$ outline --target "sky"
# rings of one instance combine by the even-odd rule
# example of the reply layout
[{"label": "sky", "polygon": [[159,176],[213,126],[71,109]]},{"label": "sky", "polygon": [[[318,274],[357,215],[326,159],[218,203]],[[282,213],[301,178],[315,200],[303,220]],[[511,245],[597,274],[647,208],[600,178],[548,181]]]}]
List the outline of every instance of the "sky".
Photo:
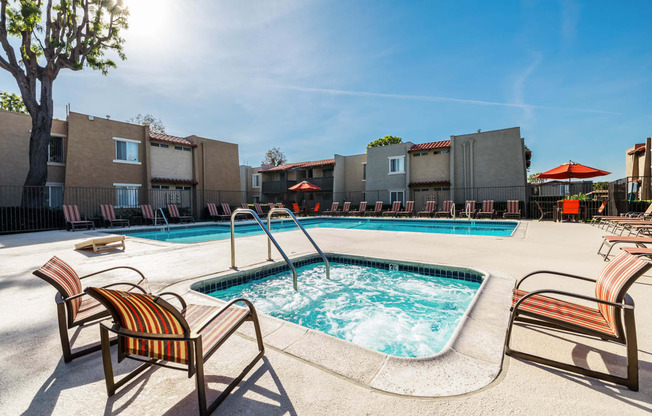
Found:
[{"label": "sky", "polygon": [[[527,146],[533,151],[531,173],[548,170],[570,160],[613,172],[606,180],[624,177],[626,149],[652,135],[652,27],[649,23],[652,1],[546,0],[496,1],[264,0],[260,1],[172,0],[125,0],[131,11],[129,30],[125,33],[127,58],[106,76],[91,70],[61,72],[54,86],[55,116],[63,119],[68,102],[73,111],[124,121],[139,113],[150,113],[163,120],[168,134],[183,136],[196,135],[239,144],[240,162],[258,166],[269,148],[277,145],[291,162],[332,158],[334,153],[345,155],[364,153],[367,142],[390,134],[415,143],[443,140],[455,135],[519,126]],[[18,92],[14,79],[6,72],[0,70],[0,90]]]}]

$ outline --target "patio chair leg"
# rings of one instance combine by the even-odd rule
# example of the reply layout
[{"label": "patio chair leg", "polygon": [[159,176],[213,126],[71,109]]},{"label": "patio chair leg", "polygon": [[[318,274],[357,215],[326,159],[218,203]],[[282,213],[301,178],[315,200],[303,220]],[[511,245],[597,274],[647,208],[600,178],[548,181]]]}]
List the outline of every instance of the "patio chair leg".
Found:
[{"label": "patio chair leg", "polygon": [[111,360],[109,337],[108,330],[104,326],[100,325],[100,329],[102,352],[102,359],[105,378],[107,393],[109,397],[115,393],[116,389],[113,372]]},{"label": "patio chair leg", "polygon": [[633,309],[626,309],[624,313],[625,317],[625,331],[627,354],[627,386],[630,390],[637,391],[639,390],[638,368],[638,357],[637,340],[635,328],[635,318]]},{"label": "patio chair leg", "polygon": [[64,362],[68,363],[73,360],[71,349],[66,319],[65,304],[57,301],[57,312],[58,318],[59,332],[63,353]]}]

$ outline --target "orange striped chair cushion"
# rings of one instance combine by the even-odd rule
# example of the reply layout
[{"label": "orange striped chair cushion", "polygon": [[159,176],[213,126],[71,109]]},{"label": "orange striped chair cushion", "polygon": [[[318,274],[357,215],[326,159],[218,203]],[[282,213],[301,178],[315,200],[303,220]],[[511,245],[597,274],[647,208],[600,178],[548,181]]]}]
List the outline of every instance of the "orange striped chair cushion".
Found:
[{"label": "orange striped chair cushion", "polygon": [[255,210],[259,216],[263,215],[263,212],[261,207],[259,203],[255,203],[254,206]]},{"label": "orange striped chair cushion", "polygon": [[375,204],[374,212],[378,212],[382,211],[383,202],[381,201],[377,201]]},{"label": "orange striped chair cushion", "polygon": [[406,204],[405,211],[408,212],[412,212],[414,209],[414,201],[407,201]]},{"label": "orange striped chair cushion", "polygon": [[101,209],[103,217],[107,220],[116,220],[114,210],[112,206],[107,204],[103,204],[102,206],[101,204]]},{"label": "orange striped chair cushion", "polygon": [[[80,294],[82,291],[82,285],[78,275],[67,263],[55,256],[40,268],[34,272],[35,275],[45,280],[54,286],[61,294],[64,299],[73,296]],[[82,302],[81,298],[77,298],[70,301],[72,309],[72,320],[76,317]]]},{"label": "orange striped chair cushion", "polygon": [[350,209],[351,202],[347,201],[345,202],[344,202],[342,211],[344,212],[348,212]]},{"label": "orange striped chair cushion", "polygon": [[[249,316],[249,310],[236,306],[231,306],[202,330],[198,332],[202,337],[202,343],[204,354],[211,350],[210,349],[224,338],[230,330]],[[189,304],[184,312],[184,316],[193,332],[199,330],[205,323],[209,319],[214,316],[221,309],[217,307]]]},{"label": "orange striped chair cushion", "polygon": [[428,212],[432,212],[434,210],[435,206],[435,201],[426,201],[425,208],[424,206],[424,211]]},{"label": "orange striped chair cushion", "polygon": [[64,216],[67,222],[72,222],[81,221],[81,217],[79,213],[78,207],[75,205],[63,205],[63,208]]},{"label": "orange striped chair cushion", "polygon": [[475,209],[476,201],[466,201],[465,204],[465,211],[464,211],[465,213],[468,207],[469,212],[475,211]]},{"label": "orange striped chair cushion", "polygon": [[[617,302],[623,288],[630,283],[630,279],[637,277],[641,272],[650,267],[650,263],[643,258],[634,256],[626,252],[622,252],[605,266],[600,275],[596,283],[596,297],[600,299],[612,302]],[[600,304],[598,308],[604,316],[609,324],[614,327],[616,320],[616,308],[608,305]]]},{"label": "orange striped chair cushion", "polygon": [[494,201],[492,200],[488,200],[490,201],[485,200],[483,203],[482,212],[492,212],[493,210]]},{"label": "orange striped chair cushion", "polygon": [[213,203],[208,203],[207,205],[209,212],[210,216],[215,216],[213,217],[219,216],[217,208],[215,204]]},{"label": "orange striped chair cushion", "polygon": [[507,212],[510,213],[518,213],[519,209],[519,201],[517,200],[508,200],[507,205]]},{"label": "orange striped chair cushion", "polygon": [[358,212],[362,212],[366,211],[367,203],[366,201],[362,201],[359,206]]},{"label": "orange striped chair cushion", "polygon": [[171,217],[175,218],[179,217],[179,213],[176,205],[170,204],[168,204],[168,211]]},{"label": "orange striped chair cushion", "polygon": [[154,217],[153,209],[152,209],[151,205],[141,205],[141,210],[144,218],[151,219],[155,218]]},{"label": "orange striped chair cushion", "polygon": [[[613,336],[615,335],[614,329],[607,321],[599,310],[581,305],[541,295],[535,295],[528,298],[519,305],[519,310],[524,311],[592,329]],[[512,307],[514,307],[519,300],[529,292],[514,288],[513,292]]]},{"label": "orange striped chair cushion", "polygon": [[444,201],[443,210],[444,211],[451,211],[453,203],[453,201],[451,200],[446,200],[448,201]]},{"label": "orange striped chair cushion", "polygon": [[231,209],[228,203],[221,203],[222,209],[225,215],[232,215]]},{"label": "orange striped chair cushion", "polygon": [[394,201],[392,204],[391,212],[395,212],[400,210],[401,205],[401,201]]}]

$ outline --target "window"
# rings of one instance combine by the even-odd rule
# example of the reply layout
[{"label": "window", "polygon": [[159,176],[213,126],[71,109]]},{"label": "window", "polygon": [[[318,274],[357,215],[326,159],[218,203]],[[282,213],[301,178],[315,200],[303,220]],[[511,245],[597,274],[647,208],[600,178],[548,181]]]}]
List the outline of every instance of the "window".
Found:
[{"label": "window", "polygon": [[367,164],[368,163],[364,163],[362,164],[363,166],[363,176],[362,180],[365,181],[366,181]]},{"label": "window", "polygon": [[140,141],[118,138],[114,138],[116,146],[115,157],[114,162],[121,163],[140,164],[138,157],[138,146]]},{"label": "window", "polygon": [[139,204],[138,203],[138,195],[140,184],[117,184],[116,183],[112,184],[116,187],[116,207],[121,208],[137,208]]},{"label": "window", "polygon": [[253,203],[260,203],[260,196],[254,196],[252,197]]},{"label": "window", "polygon": [[153,184],[152,189],[168,189],[171,188],[167,185],[154,185]]},{"label": "window", "polygon": [[312,169],[308,169],[306,174],[307,176],[307,178],[313,178],[313,171]]},{"label": "window", "polygon": [[175,189],[178,190],[188,191],[192,189],[192,187],[190,186],[176,186]]},{"label": "window", "polygon": [[152,141],[151,146],[154,147],[165,148],[169,148],[169,145],[165,144],[157,143],[153,143]]},{"label": "window", "polygon": [[44,205],[53,208],[61,208],[63,200],[64,183],[51,183],[47,182],[46,185],[47,189],[45,193],[46,200]]},{"label": "window", "polygon": [[417,153],[413,153],[413,156],[416,157],[423,156],[427,156],[428,154],[428,152],[421,152]]},{"label": "window", "polygon": [[182,151],[188,151],[188,153],[191,149],[186,147],[178,146],[174,146],[175,150]]},{"label": "window", "polygon": [[260,174],[253,174],[252,177],[252,187],[255,188],[260,188]]},{"label": "window", "polygon": [[184,151],[189,152],[192,150],[189,148],[184,147],[183,150]]},{"label": "window", "polygon": [[390,203],[392,203],[395,201],[401,201],[401,203],[405,204],[405,194],[404,190],[391,190],[389,191],[390,195]]},{"label": "window", "polygon": [[396,156],[394,157],[389,157],[389,174],[400,174],[405,173],[404,166],[404,156]]},{"label": "window", "polygon": [[435,156],[436,155],[441,154],[446,154],[450,153],[450,149],[443,149],[445,150],[440,150],[434,151]]},{"label": "window", "polygon": [[48,148],[48,162],[57,163],[64,163],[64,148],[63,137],[51,136]]}]

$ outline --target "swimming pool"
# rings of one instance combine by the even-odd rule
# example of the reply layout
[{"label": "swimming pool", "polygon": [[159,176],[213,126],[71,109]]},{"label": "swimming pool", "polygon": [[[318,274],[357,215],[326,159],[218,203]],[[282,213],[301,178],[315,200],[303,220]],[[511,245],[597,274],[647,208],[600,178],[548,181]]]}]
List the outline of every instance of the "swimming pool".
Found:
[{"label": "swimming pool", "polygon": [[[333,218],[320,217],[316,218],[299,218],[300,223],[306,228],[331,228],[365,230],[392,231],[469,235],[500,236],[510,236],[516,227],[518,223],[514,221],[495,221],[455,220],[411,219],[351,218]],[[122,232],[122,234],[141,238],[178,243],[193,243],[230,238],[230,225],[226,223],[218,223],[214,225],[183,228],[173,228],[168,231],[164,229],[153,229],[144,231]],[[263,232],[257,223],[248,221],[235,224],[235,237],[262,234]],[[272,220],[271,232],[298,230],[297,226],[289,219]]]},{"label": "swimming pool", "polygon": [[240,273],[220,280],[201,282],[193,285],[193,289],[225,301],[241,297],[249,299],[260,312],[387,354],[400,357],[423,357],[435,355],[446,346],[476,294],[484,278],[484,274],[468,269],[420,264],[416,265],[375,259],[363,259],[338,255],[328,255],[331,264],[330,281],[325,276],[325,267],[320,258],[314,257],[296,262],[299,286],[299,291],[293,291],[291,274],[286,265]]}]

